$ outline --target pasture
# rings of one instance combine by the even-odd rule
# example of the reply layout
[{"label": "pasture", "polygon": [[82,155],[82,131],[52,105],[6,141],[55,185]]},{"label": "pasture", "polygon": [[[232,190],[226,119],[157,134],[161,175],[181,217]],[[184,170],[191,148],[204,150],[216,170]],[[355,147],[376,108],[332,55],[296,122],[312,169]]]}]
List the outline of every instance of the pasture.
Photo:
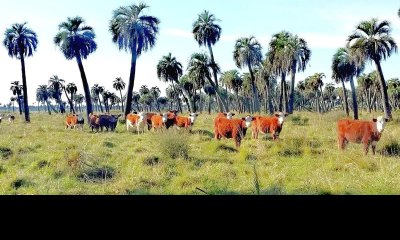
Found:
[{"label": "pasture", "polygon": [[[65,129],[64,122],[65,116],[32,113],[30,124],[25,124],[22,116],[18,116],[13,124],[3,121],[0,125],[0,194],[90,194],[102,195],[147,194],[199,195],[206,194],[302,194],[400,194],[400,140],[399,113],[394,113],[394,120],[387,125],[377,148],[377,155],[364,156],[362,144],[350,144],[345,152],[338,151],[336,136],[336,121],[344,116],[341,112],[332,112],[324,115],[309,113],[297,113],[287,118],[279,140],[275,142],[261,134],[258,140],[251,139],[251,128],[237,150],[232,139],[217,141],[213,139],[213,120],[216,115],[201,114],[194,125],[192,134],[170,129],[163,133],[146,132],[140,135],[132,131],[127,133],[125,124],[118,123],[116,133],[93,133],[89,130],[86,118],[84,131]],[[360,119],[371,120],[372,116],[362,112]]]}]

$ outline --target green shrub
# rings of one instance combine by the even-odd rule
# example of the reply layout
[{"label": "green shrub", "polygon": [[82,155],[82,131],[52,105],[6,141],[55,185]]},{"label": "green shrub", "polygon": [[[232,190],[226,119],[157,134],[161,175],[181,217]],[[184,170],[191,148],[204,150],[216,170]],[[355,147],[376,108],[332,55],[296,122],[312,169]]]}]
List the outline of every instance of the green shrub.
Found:
[{"label": "green shrub", "polygon": [[164,133],[154,135],[155,139],[155,142],[158,143],[156,147],[158,148],[161,153],[162,154],[167,156],[173,159],[180,158],[185,159],[185,160],[189,159],[189,151],[190,145],[189,147],[190,140],[188,134],[183,132],[172,131],[168,131],[166,132],[162,132]]},{"label": "green shrub", "polygon": [[0,147],[0,157],[3,159],[8,159],[13,153],[13,152],[10,148],[6,147]]}]

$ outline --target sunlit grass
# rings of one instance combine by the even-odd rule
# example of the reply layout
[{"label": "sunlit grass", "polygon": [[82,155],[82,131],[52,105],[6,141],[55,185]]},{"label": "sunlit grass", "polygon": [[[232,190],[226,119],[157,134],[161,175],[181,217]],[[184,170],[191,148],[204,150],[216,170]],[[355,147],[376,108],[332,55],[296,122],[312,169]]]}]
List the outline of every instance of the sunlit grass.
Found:
[{"label": "sunlit grass", "polygon": [[[297,113],[288,118],[278,141],[273,142],[270,137],[261,136],[258,140],[251,140],[251,129],[247,134],[240,149],[236,149],[232,139],[217,141],[213,139],[213,115],[204,114],[199,116],[191,134],[172,130],[160,134],[151,132],[140,135],[131,132],[127,133],[124,125],[118,125],[116,133],[92,133],[86,125],[84,131],[65,129],[63,123],[64,116],[32,114],[32,124],[25,124],[22,117],[17,118],[14,124],[4,122],[0,124],[0,194],[193,194],[197,195],[210,194],[400,194],[400,167],[399,114],[395,113],[395,121],[389,123],[378,146],[378,155],[364,157],[362,145],[350,144],[345,153],[338,150],[336,139],[336,121],[344,116],[341,112],[334,112],[323,115],[308,113]],[[360,118],[370,119],[374,116],[363,113]]]}]

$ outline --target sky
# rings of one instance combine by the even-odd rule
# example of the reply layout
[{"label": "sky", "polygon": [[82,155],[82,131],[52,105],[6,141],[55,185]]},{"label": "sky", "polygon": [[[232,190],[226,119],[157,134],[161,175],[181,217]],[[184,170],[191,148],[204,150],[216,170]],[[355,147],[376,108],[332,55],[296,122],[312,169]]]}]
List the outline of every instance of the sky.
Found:
[{"label": "sky", "polygon": [[[156,73],[156,66],[159,60],[170,52],[182,63],[185,70],[191,54],[197,52],[209,52],[203,47],[199,47],[191,32],[193,23],[203,10],[208,10],[220,20],[218,24],[222,27],[222,37],[213,48],[216,61],[220,66],[222,71],[236,69],[232,54],[236,40],[241,37],[255,36],[263,47],[263,55],[267,50],[269,41],[272,35],[283,30],[289,31],[305,39],[312,51],[311,60],[305,72],[297,75],[296,81],[300,81],[317,72],[326,73],[325,83],[332,82],[330,68],[333,55],[339,47],[345,46],[345,41],[359,22],[373,18],[390,21],[393,29],[392,34],[400,46],[400,18],[396,15],[400,5],[400,0],[386,0],[382,1],[370,0],[332,0],[328,1],[314,0],[205,0],[198,1],[188,0],[146,0],[145,3],[150,6],[144,13],[160,19],[160,31],[154,48],[140,56],[137,62],[137,69],[134,89],[138,90],[141,85],[158,86],[164,95],[167,85],[158,79]],[[128,6],[139,1],[125,0],[101,1],[97,0],[16,0],[10,1],[0,0],[0,25],[1,41],[3,41],[5,30],[15,23],[28,22],[27,26],[37,33],[39,42],[37,50],[32,57],[26,58],[26,66],[28,97],[30,104],[36,101],[35,92],[38,85],[47,84],[51,76],[57,75],[68,83],[73,81],[78,87],[78,92],[83,93],[82,83],[76,60],[66,60],[61,52],[53,43],[53,39],[58,31],[58,25],[69,17],[80,16],[84,18],[87,25],[92,26],[95,30],[98,49],[83,62],[90,87],[98,83],[113,92],[112,83],[116,77],[121,77],[127,82],[129,78],[131,54],[119,50],[112,40],[108,28],[113,10],[121,6]],[[12,81],[22,81],[20,60],[8,56],[6,49],[2,44],[0,48],[0,103],[5,104],[9,102],[12,94],[9,88]],[[396,54],[381,64],[386,78],[399,77],[400,55]],[[369,72],[374,70],[374,66],[369,64],[364,71]]]}]

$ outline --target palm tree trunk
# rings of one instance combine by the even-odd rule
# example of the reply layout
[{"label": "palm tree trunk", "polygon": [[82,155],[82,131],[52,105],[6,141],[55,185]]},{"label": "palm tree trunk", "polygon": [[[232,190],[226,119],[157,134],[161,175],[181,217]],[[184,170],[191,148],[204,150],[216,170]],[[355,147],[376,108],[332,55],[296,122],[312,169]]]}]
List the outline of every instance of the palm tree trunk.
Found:
[{"label": "palm tree trunk", "polygon": [[255,84],[255,79],[254,75],[250,62],[247,63],[249,69],[251,80],[252,89],[253,97],[253,108],[254,112],[259,112],[260,114],[260,110],[258,94]]},{"label": "palm tree trunk", "polygon": [[[30,121],[29,109],[28,100],[27,84],[26,79],[25,66],[24,53],[20,51],[21,63],[22,78],[23,84],[24,104],[25,120],[28,124]],[[22,47],[21,49],[23,49]]]},{"label": "palm tree trunk", "polygon": [[291,81],[290,92],[289,103],[288,112],[289,114],[293,114],[294,102],[295,84],[296,68],[296,64],[293,64],[291,74]]},{"label": "palm tree trunk", "polygon": [[351,87],[352,93],[353,110],[354,112],[354,119],[357,120],[359,119],[357,98],[355,86],[353,77],[350,77],[349,79]]},{"label": "palm tree trunk", "polygon": [[349,110],[348,100],[347,93],[345,86],[344,81],[341,81],[343,90],[344,101],[344,105],[347,117],[351,116],[350,115]]},{"label": "palm tree trunk", "polygon": [[125,118],[131,111],[132,100],[134,84],[136,68],[137,52],[137,43],[135,38],[132,43],[133,49],[131,49],[132,54],[131,63],[131,67],[129,80],[126,97],[125,112]]},{"label": "palm tree trunk", "polygon": [[[120,88],[120,95],[121,99],[122,109],[125,109],[124,108],[124,106],[122,94],[122,90]],[[123,111],[124,110],[122,110],[122,111]]]},{"label": "palm tree trunk", "polygon": [[68,102],[70,106],[70,113],[71,111],[74,115],[75,113],[75,111],[73,107],[73,101],[72,103],[73,96],[71,91],[71,99],[68,95],[68,93],[67,93],[65,88],[64,87],[64,92],[67,98]]},{"label": "palm tree trunk", "polygon": [[221,94],[219,89],[212,80],[211,78],[207,77],[207,79],[212,87],[215,89],[216,94],[217,98],[217,103],[219,98],[219,100],[220,100],[225,110],[225,112],[229,112],[229,110],[225,101],[222,97],[222,94]]},{"label": "palm tree trunk", "polygon": [[[229,110],[227,106],[225,101],[222,101],[222,99],[220,95],[218,99],[217,97],[217,101],[219,109],[220,112],[224,112],[222,111],[228,112]],[[211,43],[212,42],[208,42],[207,44],[210,54],[211,62],[214,66],[215,64],[215,62],[212,48]],[[213,69],[213,74],[216,88],[214,89],[217,91],[219,87],[217,75],[217,73],[215,69]]]},{"label": "palm tree trunk", "polygon": [[93,113],[92,103],[91,100],[91,96],[89,87],[88,83],[84,69],[80,54],[78,53],[80,52],[76,52],[76,58],[80,72],[83,86],[84,90],[86,103],[88,124],[90,124],[89,118],[89,114]]},{"label": "palm tree trunk", "polygon": [[393,119],[389,102],[388,92],[387,91],[387,86],[384,77],[381,65],[379,60],[374,60],[378,73],[379,80],[381,88],[382,99],[382,103],[384,112],[386,118],[391,120]]},{"label": "palm tree trunk", "polygon": [[207,95],[209,96],[208,105],[208,112],[210,116],[211,114],[211,95]]},{"label": "palm tree trunk", "polygon": [[21,116],[23,114],[22,105],[23,105],[21,101],[21,96],[17,95],[17,102],[20,114]]},{"label": "palm tree trunk", "polygon": [[281,77],[280,95],[279,100],[279,105],[278,109],[281,113],[283,110],[283,100],[284,92],[286,77],[286,73],[282,72]]}]

